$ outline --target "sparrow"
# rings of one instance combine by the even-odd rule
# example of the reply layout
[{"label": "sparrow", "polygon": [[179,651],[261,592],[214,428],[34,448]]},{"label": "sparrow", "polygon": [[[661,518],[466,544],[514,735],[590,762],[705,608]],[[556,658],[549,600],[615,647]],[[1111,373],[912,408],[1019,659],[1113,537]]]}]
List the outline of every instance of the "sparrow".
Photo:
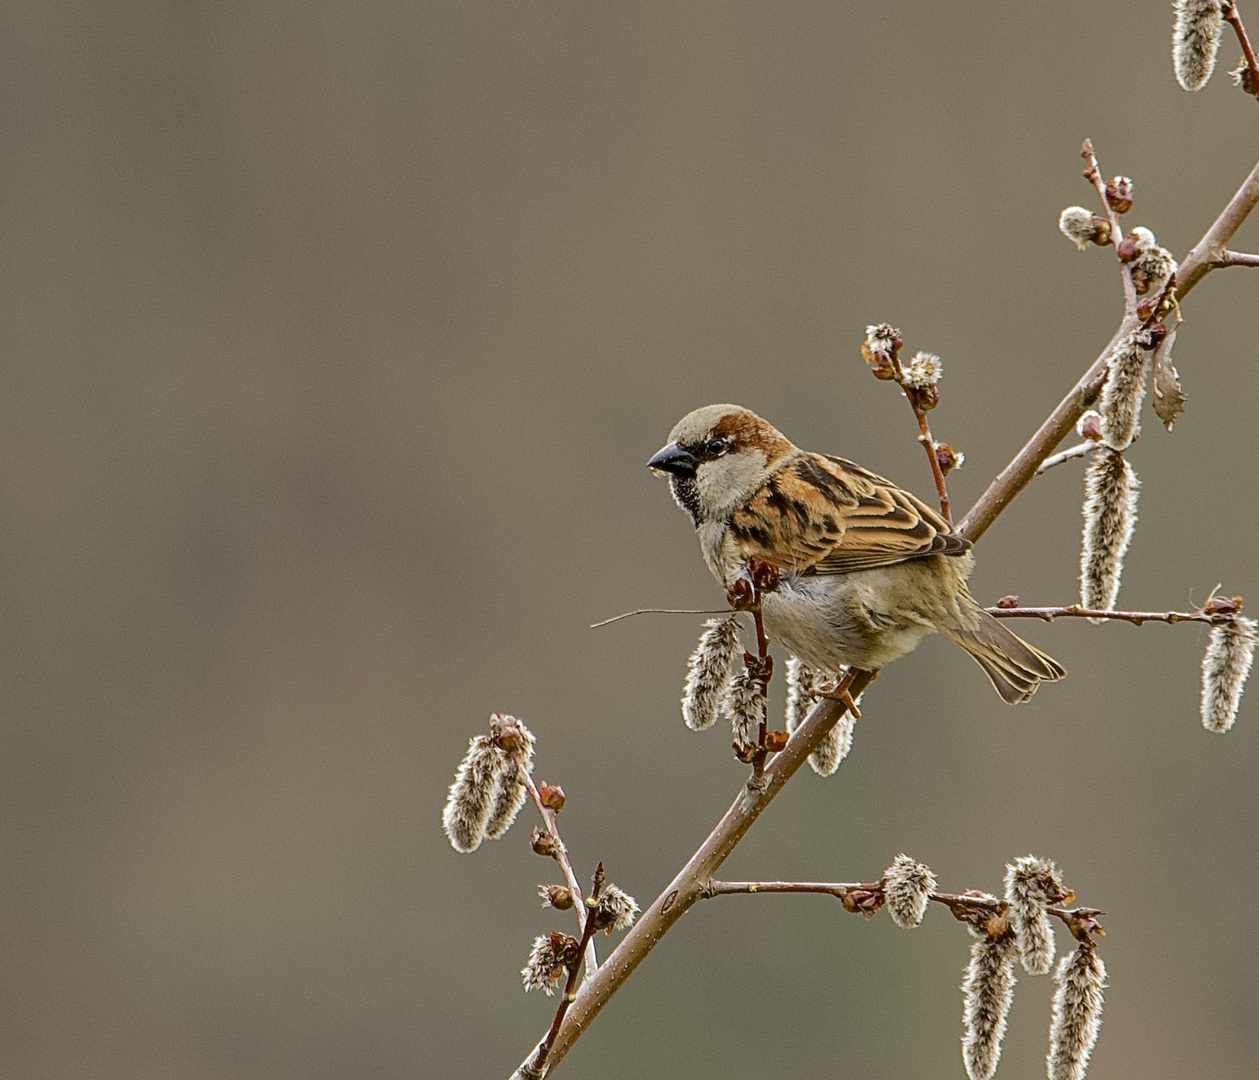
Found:
[{"label": "sparrow", "polygon": [[673,498],[694,522],[705,563],[727,589],[756,559],[778,569],[779,585],[760,600],[765,632],[810,667],[837,677],[846,666],[875,671],[913,650],[926,635],[937,631],[965,649],[984,671],[999,695],[1011,705],[1028,701],[1040,682],[1064,678],[1065,669],[986,612],[968,591],[967,580],[973,568],[972,542],[956,534],[947,520],[911,493],[846,459],[802,450],[757,414],[734,404],[713,404],[692,411],[674,427],[665,446],[647,464],[669,478]]}]

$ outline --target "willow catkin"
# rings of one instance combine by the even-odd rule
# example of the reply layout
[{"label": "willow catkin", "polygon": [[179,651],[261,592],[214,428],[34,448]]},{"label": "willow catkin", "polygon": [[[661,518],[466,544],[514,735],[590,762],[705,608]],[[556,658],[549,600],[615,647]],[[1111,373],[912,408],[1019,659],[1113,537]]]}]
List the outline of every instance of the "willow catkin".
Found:
[{"label": "willow catkin", "polygon": [[1226,622],[1212,627],[1202,665],[1201,720],[1208,731],[1224,733],[1230,730],[1235,721],[1245,683],[1252,667],[1256,644],[1256,621],[1237,614]]},{"label": "willow catkin", "polygon": [[1187,91],[1197,91],[1206,84],[1214,70],[1224,28],[1223,5],[1217,0],[1175,0],[1174,7],[1175,18],[1172,39],[1172,53],[1174,72],[1178,82]]},{"label": "willow catkin", "polygon": [[1080,567],[1081,603],[1084,608],[1112,610],[1118,595],[1124,560],[1137,520],[1137,501],[1140,484],[1134,472],[1121,453],[1105,448],[1093,453],[1085,473],[1085,500],[1083,510],[1083,535]]}]

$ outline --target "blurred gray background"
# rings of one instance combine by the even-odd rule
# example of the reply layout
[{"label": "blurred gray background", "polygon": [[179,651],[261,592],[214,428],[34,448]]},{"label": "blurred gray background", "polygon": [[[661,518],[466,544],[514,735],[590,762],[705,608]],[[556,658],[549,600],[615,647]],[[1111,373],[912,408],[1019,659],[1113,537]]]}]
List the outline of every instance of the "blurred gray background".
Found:
[{"label": "blurred gray background", "polygon": [[[802,445],[845,454],[928,495],[931,485],[904,401],[868,375],[857,351],[865,323],[888,318],[947,365],[935,433],[968,454],[950,489],[965,509],[1108,339],[1120,308],[1111,252],[1078,252],[1055,229],[1063,205],[1092,204],[1077,149],[1091,135],[1106,172],[1135,178],[1138,222],[1182,255],[1212,220],[1259,152],[1259,111],[1222,74],[1192,97],[1172,81],[1167,3],[617,3],[358,3],[9,3],[0,21],[4,388],[0,398],[2,670],[0,1073],[10,1078],[226,1079],[504,1077],[549,1024],[554,1002],[521,992],[518,972],[534,935],[574,924],[533,895],[555,873],[527,849],[528,816],[503,840],[458,857],[440,834],[439,811],[455,764],[492,709],[518,713],[539,736],[539,775],[566,788],[565,834],[583,877],[599,861],[646,905],[725,810],[743,777],[722,733],[685,730],[676,702],[699,617],[644,617],[592,632],[592,621],[634,607],[720,603],[686,520],[643,464],[692,406],[731,399],[761,411]],[[1201,626],[1022,626],[1072,671],[1023,710],[1008,710],[960,651],[934,638],[871,689],[853,755],[830,781],[802,772],[727,864],[728,876],[873,879],[902,849],[934,866],[945,888],[998,888],[1005,860],[1031,850],[1058,859],[1083,903],[1105,908],[1112,987],[1093,1078],[1251,1077],[1259,1047],[1255,904],[1259,690],[1227,738],[1206,734],[1196,719]],[[563,1076],[961,1076],[959,992],[967,935],[940,909],[913,935],[815,897],[758,897],[701,904],[650,958],[563,1064]],[[1131,457],[1146,486],[1121,602],[1184,609],[1216,585],[1259,598],[1254,559],[1257,275],[1232,269],[1212,275],[1188,301],[1177,356],[1191,404],[1170,438],[1151,416]],[[983,539],[973,588],[983,601],[1071,602],[1075,594],[1082,473],[1076,462],[1041,478]],[[999,1076],[1043,1076],[1050,980],[1023,978]],[[1259,250],[1259,221],[1248,222],[1233,246]]]}]

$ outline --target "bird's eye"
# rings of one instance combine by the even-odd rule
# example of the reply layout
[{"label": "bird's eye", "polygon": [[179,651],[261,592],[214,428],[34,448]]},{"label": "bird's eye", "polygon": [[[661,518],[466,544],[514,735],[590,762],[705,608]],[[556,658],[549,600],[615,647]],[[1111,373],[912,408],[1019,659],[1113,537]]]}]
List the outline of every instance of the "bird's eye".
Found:
[{"label": "bird's eye", "polygon": [[727,437],[713,437],[708,440],[704,446],[705,456],[710,459],[714,459],[724,455],[731,449],[731,440]]}]

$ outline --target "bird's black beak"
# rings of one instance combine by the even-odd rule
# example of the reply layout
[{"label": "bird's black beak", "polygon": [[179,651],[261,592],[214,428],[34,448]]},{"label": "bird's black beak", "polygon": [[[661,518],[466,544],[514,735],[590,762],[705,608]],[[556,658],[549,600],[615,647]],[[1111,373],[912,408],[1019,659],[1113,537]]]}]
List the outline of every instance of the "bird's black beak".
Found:
[{"label": "bird's black beak", "polygon": [[678,446],[677,442],[671,442],[654,455],[647,463],[649,467],[671,473],[677,476],[691,479],[695,477],[697,468],[700,462],[694,455]]}]

